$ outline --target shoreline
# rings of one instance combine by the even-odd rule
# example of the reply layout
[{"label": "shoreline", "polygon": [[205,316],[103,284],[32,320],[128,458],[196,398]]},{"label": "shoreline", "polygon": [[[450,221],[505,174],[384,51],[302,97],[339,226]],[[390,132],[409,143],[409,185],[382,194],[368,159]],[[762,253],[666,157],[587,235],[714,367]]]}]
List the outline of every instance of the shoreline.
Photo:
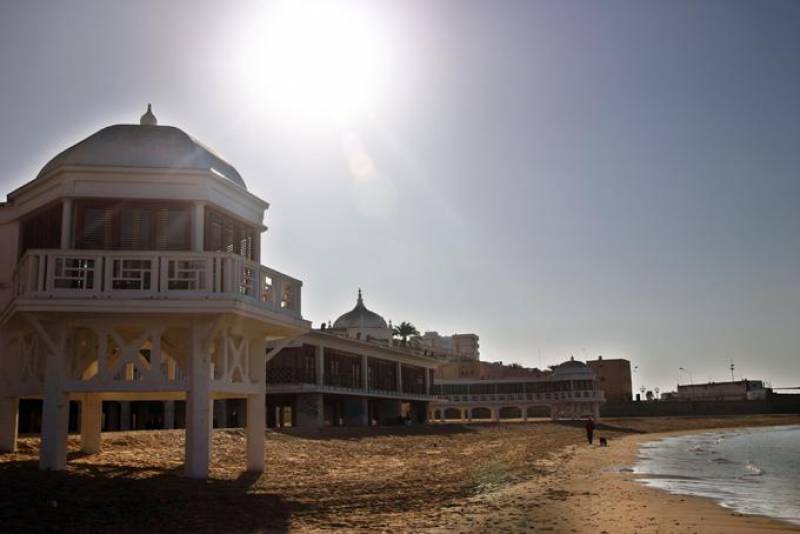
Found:
[{"label": "shoreline", "polygon": [[470,517],[470,505],[461,510],[468,517],[458,531],[475,532],[520,532],[534,529],[552,532],[646,532],[705,533],[800,532],[800,526],[768,516],[744,514],[723,506],[712,498],[672,493],[648,486],[639,480],[647,477],[633,472],[641,445],[668,437],[696,435],[711,431],[741,429],[759,427],[743,426],[700,428],[622,436],[609,440],[609,447],[570,445],[553,455],[549,462],[550,472],[532,480],[504,488],[495,493],[476,497],[471,504],[485,510]]},{"label": "shoreline", "polygon": [[[643,444],[669,437],[685,437],[723,429],[710,429],[698,431],[677,431],[626,437],[618,440],[619,454],[614,456],[621,465],[609,467],[606,463],[606,469],[595,473],[601,480],[618,481],[618,487],[630,498],[631,492],[639,492],[632,500],[641,505],[639,510],[647,509],[647,513],[639,513],[633,518],[627,517],[628,525],[632,521],[652,527],[656,528],[660,531],[671,528],[683,531],[691,530],[701,532],[715,531],[728,532],[800,532],[800,526],[778,519],[763,515],[745,514],[724,506],[714,499],[709,497],[671,493],[665,490],[648,486],[640,480],[648,477],[632,472],[637,462],[640,448]],[[581,456],[589,456],[591,449],[587,447],[576,456],[577,462],[586,461]],[[620,517],[611,513],[604,516],[618,525]],[[740,429],[753,427],[734,427]]]}]

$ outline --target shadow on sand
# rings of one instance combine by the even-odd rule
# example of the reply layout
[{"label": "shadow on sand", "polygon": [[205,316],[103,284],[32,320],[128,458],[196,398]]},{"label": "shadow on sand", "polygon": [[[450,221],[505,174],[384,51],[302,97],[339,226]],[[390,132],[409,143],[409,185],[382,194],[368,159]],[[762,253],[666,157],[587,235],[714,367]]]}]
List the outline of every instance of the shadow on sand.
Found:
[{"label": "shadow on sand", "polygon": [[182,477],[182,466],[169,469],[82,462],[73,465],[65,472],[40,472],[36,460],[0,463],[0,529],[5,532],[57,531],[62,532],[126,532],[143,531],[166,532],[284,532],[288,530],[290,516],[303,508],[302,504],[286,500],[278,495],[258,492],[257,483],[261,474],[244,473],[235,480],[193,480]]},{"label": "shadow on sand", "polygon": [[402,426],[404,425],[368,427],[326,427],[321,429],[305,428],[293,428],[289,427],[269,430],[273,432],[307,439],[318,440],[359,440],[377,437],[432,436],[442,436],[477,432],[471,425],[450,423],[448,424]]}]

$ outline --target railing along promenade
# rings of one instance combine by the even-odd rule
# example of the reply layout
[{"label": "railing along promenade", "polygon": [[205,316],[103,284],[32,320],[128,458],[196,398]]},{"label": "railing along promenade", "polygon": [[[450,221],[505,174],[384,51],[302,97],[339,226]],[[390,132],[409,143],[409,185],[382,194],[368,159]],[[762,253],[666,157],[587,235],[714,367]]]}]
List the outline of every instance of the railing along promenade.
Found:
[{"label": "railing along promenade", "polygon": [[471,403],[480,402],[536,401],[543,401],[543,402],[564,400],[568,401],[572,400],[577,401],[605,401],[604,392],[599,390],[577,390],[575,391],[524,393],[509,393],[505,394],[501,393],[485,394],[447,394],[435,393],[438,398],[450,402],[467,402]]}]

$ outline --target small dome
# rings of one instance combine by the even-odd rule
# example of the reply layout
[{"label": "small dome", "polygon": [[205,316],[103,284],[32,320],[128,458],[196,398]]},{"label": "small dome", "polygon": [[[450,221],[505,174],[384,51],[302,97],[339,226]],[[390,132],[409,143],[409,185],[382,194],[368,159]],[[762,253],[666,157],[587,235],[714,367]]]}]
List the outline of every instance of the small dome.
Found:
[{"label": "small dome", "polygon": [[212,171],[216,174],[245,189],[246,185],[236,169],[217,154],[178,128],[170,126],[159,126],[149,106],[148,111],[141,117],[139,125],[123,124],[108,126],[63,151],[50,160],[39,173],[37,179],[62,166],[90,166],[133,167],[196,170]]},{"label": "small dome", "polygon": [[594,378],[594,374],[585,363],[575,360],[573,358],[568,361],[564,362],[553,369],[553,376],[556,377],[566,375],[580,375],[584,376],[588,379]]},{"label": "small dome", "polygon": [[384,329],[388,328],[386,321],[378,314],[367,309],[364,305],[361,291],[359,288],[356,306],[350,311],[340,316],[333,324],[333,328],[380,328]]}]

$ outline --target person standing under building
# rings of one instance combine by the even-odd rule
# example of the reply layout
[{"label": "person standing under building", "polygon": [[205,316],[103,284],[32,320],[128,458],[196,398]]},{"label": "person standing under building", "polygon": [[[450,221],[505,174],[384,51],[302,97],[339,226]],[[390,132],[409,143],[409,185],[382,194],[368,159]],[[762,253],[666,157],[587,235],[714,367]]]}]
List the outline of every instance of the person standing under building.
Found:
[{"label": "person standing under building", "polygon": [[589,418],[587,421],[585,428],[586,428],[586,432],[587,440],[589,445],[592,445],[593,441],[593,436],[595,428],[595,425],[593,419]]}]

